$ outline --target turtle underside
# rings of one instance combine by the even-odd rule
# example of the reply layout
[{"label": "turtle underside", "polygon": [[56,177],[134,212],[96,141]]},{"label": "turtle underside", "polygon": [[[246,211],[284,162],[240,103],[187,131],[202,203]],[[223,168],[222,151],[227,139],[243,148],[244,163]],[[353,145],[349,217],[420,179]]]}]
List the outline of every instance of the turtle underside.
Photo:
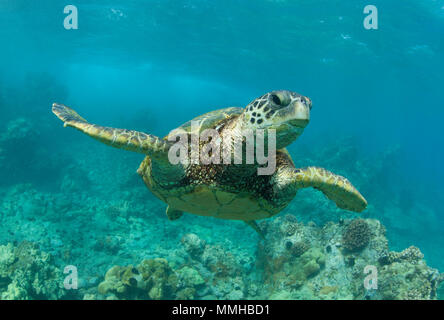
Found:
[{"label": "turtle underside", "polygon": [[[235,169],[236,165],[190,165],[186,171],[186,176],[177,182],[165,181],[159,181],[157,176],[153,176],[151,159],[147,156],[142,163],[138,171],[148,188],[160,199],[176,210],[193,213],[198,215],[215,217],[225,219],[242,220],[246,221],[267,218],[276,214],[286,207],[293,197],[289,195],[287,199],[282,199],[275,191],[273,187],[273,176],[258,176],[256,172],[250,175],[245,173],[237,175],[233,172],[238,168],[239,172],[243,170],[241,165]],[[288,157],[285,153],[277,151],[277,157],[284,158]]]}]

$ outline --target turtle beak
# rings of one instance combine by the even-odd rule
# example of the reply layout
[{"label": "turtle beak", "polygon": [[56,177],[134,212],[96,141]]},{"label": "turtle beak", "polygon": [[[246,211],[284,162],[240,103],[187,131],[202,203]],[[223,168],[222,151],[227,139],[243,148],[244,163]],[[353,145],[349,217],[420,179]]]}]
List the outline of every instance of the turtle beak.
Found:
[{"label": "turtle beak", "polygon": [[307,126],[310,120],[310,109],[306,102],[297,100],[292,103],[294,119],[290,120],[290,124],[304,128]]},{"label": "turtle beak", "polygon": [[310,120],[310,102],[303,100],[293,100],[289,106],[279,112],[281,117],[286,120],[287,123],[294,127],[305,128],[308,124]]}]

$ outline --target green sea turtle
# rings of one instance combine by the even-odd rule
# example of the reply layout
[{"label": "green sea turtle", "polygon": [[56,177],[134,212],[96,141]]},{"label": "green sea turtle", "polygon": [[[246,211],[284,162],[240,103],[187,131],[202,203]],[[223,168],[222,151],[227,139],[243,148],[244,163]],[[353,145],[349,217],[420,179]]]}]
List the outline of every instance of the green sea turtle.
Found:
[{"label": "green sea turtle", "polygon": [[[73,110],[61,104],[53,104],[52,111],[63,121],[65,126],[73,127],[94,138],[108,145],[146,155],[138,170],[146,185],[158,198],[167,204],[166,214],[171,221],[180,218],[184,212],[225,219],[243,220],[261,234],[255,220],[271,217],[285,208],[295,196],[298,189],[312,187],[322,192],[327,197],[335,202],[338,207],[357,212],[363,211],[367,205],[366,200],[346,178],[317,167],[296,168],[285,147],[297,139],[309,122],[312,103],[310,99],[294,92],[281,90],[268,93],[254,100],[244,108],[231,107],[210,112],[193,119],[199,126],[199,133],[206,129],[215,129],[224,140],[230,138],[230,145],[235,137],[241,137],[241,146],[246,148],[246,138],[242,136],[243,130],[252,130],[256,133],[262,129],[266,132],[275,132],[276,142],[275,162],[277,167],[271,175],[258,175],[257,169],[262,166],[255,158],[253,164],[244,162],[227,164],[223,162],[206,164],[188,162],[173,164],[169,157],[169,151],[176,143],[166,137],[162,139],[153,135],[125,129],[118,129],[90,124]],[[191,120],[175,130],[184,133],[187,140],[192,139],[193,133]],[[235,155],[233,150],[229,155],[232,159]],[[199,147],[201,151],[205,144],[200,143]]]}]

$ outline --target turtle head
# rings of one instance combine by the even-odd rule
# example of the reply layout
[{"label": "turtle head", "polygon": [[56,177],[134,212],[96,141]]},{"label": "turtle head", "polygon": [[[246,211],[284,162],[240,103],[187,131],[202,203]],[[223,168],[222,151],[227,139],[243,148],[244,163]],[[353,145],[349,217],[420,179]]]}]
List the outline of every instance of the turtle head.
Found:
[{"label": "turtle head", "polygon": [[310,121],[310,111],[312,107],[312,103],[310,99],[297,93],[285,90],[269,92],[268,93],[254,100],[246,106],[242,116],[243,129],[262,129],[266,131],[270,129],[276,130],[276,138],[277,148],[284,148],[290,144],[301,135],[304,129]]}]

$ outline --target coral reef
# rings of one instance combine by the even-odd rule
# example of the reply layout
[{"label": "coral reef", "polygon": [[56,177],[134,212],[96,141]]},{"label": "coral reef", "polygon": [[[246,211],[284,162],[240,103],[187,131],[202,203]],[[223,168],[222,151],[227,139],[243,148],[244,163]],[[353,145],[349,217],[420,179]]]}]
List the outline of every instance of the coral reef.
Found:
[{"label": "coral reef", "polygon": [[[98,294],[92,290],[83,298],[132,299],[340,299],[436,299],[439,286],[444,278],[437,270],[427,266],[419,249],[412,246],[401,252],[389,251],[384,228],[379,221],[370,219],[348,220],[341,223],[329,223],[322,228],[312,224],[298,223],[292,215],[288,215],[262,222],[261,226],[266,232],[266,239],[258,244],[256,267],[252,268],[241,263],[242,259],[231,254],[219,245],[209,244],[194,234],[185,234],[182,238],[182,248],[175,251],[176,255],[184,258],[173,269],[165,259],[157,258],[143,261],[139,266],[113,267],[105,274],[105,279],[98,287]],[[366,230],[371,230],[371,236],[367,237],[367,241],[359,241],[359,250],[351,250],[343,244],[343,235],[361,229],[364,224]],[[377,273],[375,280],[374,287],[365,285],[368,267],[374,267]]]},{"label": "coral reef", "polygon": [[104,281],[100,283],[96,291],[91,289],[85,294],[84,299],[98,298],[113,299],[207,299],[241,299],[257,296],[258,292],[257,286],[249,281],[247,270],[252,267],[254,261],[249,261],[248,268],[241,266],[241,261],[246,264],[248,258],[243,256],[240,262],[235,257],[220,246],[208,244],[195,234],[185,234],[181,241],[183,246],[175,252],[177,256],[181,256],[185,258],[174,269],[167,260],[162,258],[144,259],[136,268],[131,265],[125,267],[115,266],[107,271]]},{"label": "coral reef", "polygon": [[[321,228],[311,224],[306,225],[292,221],[295,231],[289,234],[282,226],[295,218],[283,216],[273,220],[262,223],[267,232],[266,240],[259,244],[259,264],[264,270],[263,279],[266,284],[270,297],[276,299],[436,299],[436,293],[443,276],[435,269],[428,267],[423,259],[423,255],[417,247],[410,247],[401,252],[393,252],[389,251],[384,228],[379,221],[371,219],[346,221],[337,224],[329,223]],[[376,268],[377,274],[376,278],[377,288],[365,287],[365,280],[368,275],[365,271],[368,266]],[[294,254],[289,248],[288,243],[298,243],[302,241],[310,243],[310,248],[301,255]]]},{"label": "coral reef", "polygon": [[[266,240],[258,242],[257,257],[250,254],[232,254],[222,246],[209,243],[195,234],[189,233],[182,236],[181,246],[171,251],[168,259],[158,257],[143,259],[138,265],[114,266],[107,271],[102,281],[98,284],[98,278],[79,279],[79,290],[64,290],[63,285],[63,276],[51,255],[39,250],[35,244],[25,241],[16,246],[10,244],[0,247],[0,299],[58,299],[83,297],[83,299],[293,299],[436,299],[440,283],[444,280],[444,276],[435,269],[428,267],[420,250],[412,246],[400,252],[389,251],[384,228],[379,221],[371,219],[362,220],[373,233],[367,244],[359,250],[349,250],[342,242],[344,234],[356,220],[347,220],[341,223],[329,223],[322,227],[297,222],[293,216],[287,215],[263,222],[261,226],[266,232]],[[377,273],[371,281],[377,287],[366,287],[365,282],[368,275],[367,267],[374,267]],[[287,232],[290,224],[292,232]]]},{"label": "coral reef", "polygon": [[63,286],[63,274],[54,264],[50,255],[41,251],[33,244],[29,242],[23,242],[16,246],[9,244],[4,246],[0,246],[0,295],[1,299],[15,300],[16,299],[62,299],[67,297],[67,291]]},{"label": "coral reef", "polygon": [[131,266],[124,267],[114,266],[106,273],[104,281],[99,284],[98,288],[98,292],[103,295],[108,295],[108,299],[122,298],[133,299],[170,299],[174,298],[178,287],[178,278],[176,274],[171,268],[165,259],[157,258],[144,260],[136,267]]},{"label": "coral reef", "polygon": [[412,246],[400,252],[389,252],[387,256],[383,256],[379,261],[382,266],[378,280],[378,296],[383,299],[427,300],[428,299],[435,299],[437,296],[437,290],[441,281],[444,280],[437,270],[428,268],[423,259],[423,255],[418,248]]}]

